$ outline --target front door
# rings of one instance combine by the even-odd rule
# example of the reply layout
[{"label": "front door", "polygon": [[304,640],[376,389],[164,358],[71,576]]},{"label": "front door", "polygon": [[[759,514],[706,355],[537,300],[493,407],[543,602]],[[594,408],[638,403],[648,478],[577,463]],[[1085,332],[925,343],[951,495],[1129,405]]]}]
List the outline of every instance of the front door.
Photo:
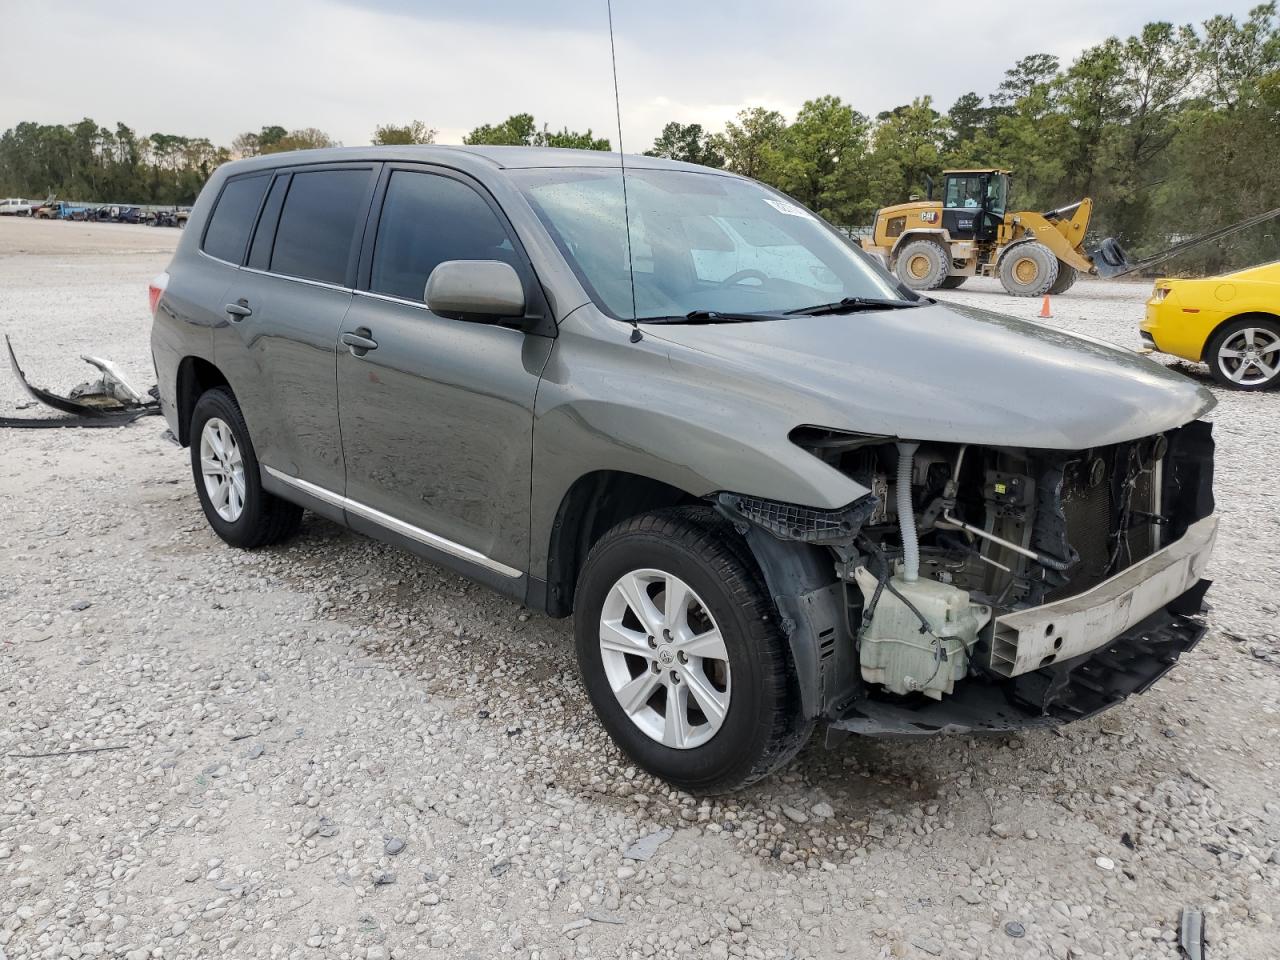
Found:
[{"label": "front door", "polygon": [[529,561],[528,532],[532,445],[532,414],[537,385],[553,340],[506,326],[448,319],[433,314],[423,301],[427,278],[438,263],[449,260],[504,260],[525,279],[526,298],[537,296],[530,266],[508,224],[491,199],[463,177],[413,164],[387,168],[373,202],[376,215],[367,232],[361,283],[341,329],[350,343],[338,346],[337,381],[349,520],[357,529],[366,523],[389,529],[472,574],[517,594]]}]

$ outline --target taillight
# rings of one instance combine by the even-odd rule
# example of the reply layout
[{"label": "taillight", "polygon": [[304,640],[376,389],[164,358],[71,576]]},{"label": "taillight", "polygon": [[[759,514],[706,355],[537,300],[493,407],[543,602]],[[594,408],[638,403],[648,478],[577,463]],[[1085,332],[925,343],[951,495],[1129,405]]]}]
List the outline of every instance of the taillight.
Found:
[{"label": "taillight", "polygon": [[148,289],[148,294],[150,310],[154,317],[159,301],[167,286],[169,280],[169,276],[167,272],[163,272],[151,280]]}]

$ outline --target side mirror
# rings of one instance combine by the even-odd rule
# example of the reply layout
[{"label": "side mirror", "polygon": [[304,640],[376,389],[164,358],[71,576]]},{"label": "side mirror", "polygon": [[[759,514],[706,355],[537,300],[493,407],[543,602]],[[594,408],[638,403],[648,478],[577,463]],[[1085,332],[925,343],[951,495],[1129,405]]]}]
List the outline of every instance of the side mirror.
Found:
[{"label": "side mirror", "polygon": [[425,302],[431,311],[440,315],[483,322],[524,317],[526,306],[523,285],[514,268],[505,262],[488,260],[455,260],[439,263],[431,273],[425,287]]}]

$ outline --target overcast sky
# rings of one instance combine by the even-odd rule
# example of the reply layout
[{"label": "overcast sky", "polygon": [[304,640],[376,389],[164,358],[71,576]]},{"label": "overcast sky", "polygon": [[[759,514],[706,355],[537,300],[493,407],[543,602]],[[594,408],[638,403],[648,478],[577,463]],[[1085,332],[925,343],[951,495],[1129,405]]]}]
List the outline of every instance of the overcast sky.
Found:
[{"label": "overcast sky", "polygon": [[[0,53],[0,130],[22,121],[73,122],[87,115],[103,125],[125,122],[141,133],[162,132],[209,138],[225,145],[238,133],[271,124],[319,127],[346,145],[367,144],[376,124],[420,119],[440,130],[440,142],[457,142],[474,126],[526,111],[553,127],[590,128],[616,142],[605,0],[255,0],[138,0],[122,3],[87,0],[3,0]],[[626,149],[645,150],[666,121],[697,122],[716,130],[746,105],[764,105],[791,116],[805,99],[832,92],[869,115],[929,93],[942,110],[966,90],[992,91],[1011,62],[1031,52],[1056,53],[1065,63],[1109,34],[1130,35],[1151,19],[1198,23],[1214,13],[1244,14],[1256,0],[1075,0],[859,2],[855,0],[725,0],[614,0],[614,17]]]}]

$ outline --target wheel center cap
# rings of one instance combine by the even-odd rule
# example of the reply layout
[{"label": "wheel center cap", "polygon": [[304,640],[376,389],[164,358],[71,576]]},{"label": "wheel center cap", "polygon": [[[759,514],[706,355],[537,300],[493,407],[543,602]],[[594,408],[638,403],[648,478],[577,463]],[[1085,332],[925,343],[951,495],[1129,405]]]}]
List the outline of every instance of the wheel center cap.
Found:
[{"label": "wheel center cap", "polygon": [[657,659],[665,666],[670,666],[675,662],[676,656],[674,651],[670,645],[662,645],[657,652]]}]

